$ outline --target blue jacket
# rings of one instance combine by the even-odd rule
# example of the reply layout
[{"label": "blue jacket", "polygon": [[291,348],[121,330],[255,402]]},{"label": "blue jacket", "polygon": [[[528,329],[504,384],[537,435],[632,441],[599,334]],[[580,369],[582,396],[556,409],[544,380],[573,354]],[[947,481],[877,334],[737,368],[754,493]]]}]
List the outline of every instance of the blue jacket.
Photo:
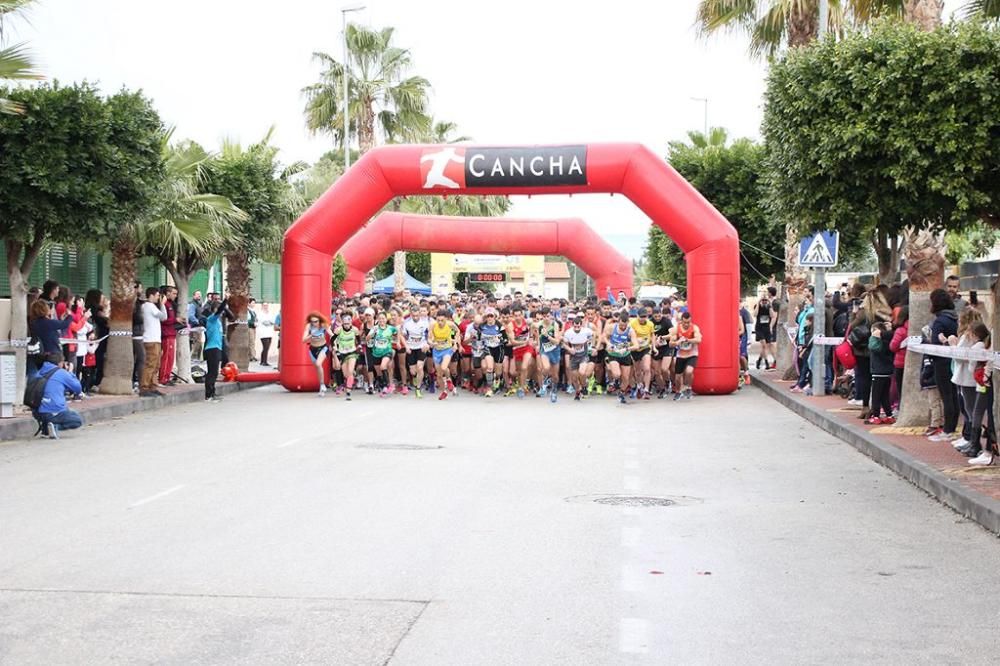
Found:
[{"label": "blue jacket", "polygon": [[32,335],[38,338],[41,343],[43,352],[49,354],[55,353],[62,354],[62,347],[60,341],[61,334],[67,334],[72,319],[67,318],[62,320],[54,319],[41,318],[32,320],[29,326],[29,330]]},{"label": "blue jacket", "polygon": [[[65,394],[68,392],[75,395],[82,392],[82,386],[75,376],[63,369],[57,369],[47,382],[45,386],[43,398],[38,411],[42,414],[59,414],[66,410]],[[36,374],[43,375],[57,366],[45,361]]]},{"label": "blue jacket", "polygon": [[187,306],[187,320],[190,327],[197,327],[200,325],[199,318],[201,304],[192,300]]},{"label": "blue jacket", "polygon": [[204,350],[217,349],[223,349],[221,312],[207,317],[205,323],[205,341]]},{"label": "blue jacket", "polygon": [[798,336],[797,341],[799,345],[805,345],[810,341],[805,339],[805,321],[809,314],[814,314],[815,310],[814,306],[810,304],[804,308],[797,318],[798,330]]}]

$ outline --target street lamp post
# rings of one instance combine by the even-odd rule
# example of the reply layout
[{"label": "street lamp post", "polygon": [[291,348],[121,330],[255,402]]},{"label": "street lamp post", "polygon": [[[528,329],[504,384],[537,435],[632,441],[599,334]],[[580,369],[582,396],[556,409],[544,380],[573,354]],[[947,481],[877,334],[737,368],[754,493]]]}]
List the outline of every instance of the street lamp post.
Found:
[{"label": "street lamp post", "polygon": [[354,5],[341,8],[342,18],[342,40],[343,54],[342,67],[343,89],[344,145],[344,166],[345,172],[349,168],[350,164],[349,127],[349,116],[348,79],[349,75],[347,41],[346,36],[347,18],[347,14],[351,12],[356,12],[365,9],[365,5]]},{"label": "street lamp post", "polygon": [[824,37],[828,30],[829,9],[828,0],[819,0],[819,11],[820,13],[819,18],[818,33],[820,38]]},{"label": "street lamp post", "polygon": [[705,140],[708,141],[708,136],[709,132],[708,125],[708,106],[709,98],[691,97],[691,100],[696,101],[702,102],[704,106],[704,132]]}]

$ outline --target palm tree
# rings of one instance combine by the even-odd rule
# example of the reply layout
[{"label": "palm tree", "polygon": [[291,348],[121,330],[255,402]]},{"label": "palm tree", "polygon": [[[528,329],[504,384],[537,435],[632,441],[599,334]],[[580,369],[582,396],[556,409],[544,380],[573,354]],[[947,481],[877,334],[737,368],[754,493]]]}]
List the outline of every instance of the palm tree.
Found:
[{"label": "palm tree", "polygon": [[[3,47],[4,20],[31,4],[35,0],[0,0],[0,80],[35,80],[44,78],[35,71],[30,55],[23,44],[17,44],[7,47]],[[23,106],[8,99],[0,98],[0,113],[19,114],[24,112]]]},{"label": "palm tree", "polygon": [[[193,148],[174,149],[169,146],[172,130],[164,133],[160,144],[166,173],[154,211],[148,218],[140,219],[119,228],[111,247],[111,330],[130,330],[135,297],[133,286],[137,272],[136,267],[138,257],[145,254],[177,260],[181,253],[196,248],[207,251],[226,239],[229,220],[241,215],[225,198],[199,192],[197,188],[207,156],[203,159]],[[125,395],[132,394],[133,351],[131,337],[114,336],[109,339],[104,378],[100,387],[103,393]],[[180,271],[171,271],[181,299],[187,299],[187,284],[181,286],[186,276]],[[186,366],[189,372],[189,348]]]},{"label": "palm tree", "polygon": [[[167,178],[162,199],[155,216],[139,228],[139,238],[142,253],[156,258],[171,276],[178,290],[177,311],[182,316],[186,315],[190,281],[196,272],[213,264],[222,254],[234,231],[233,225],[245,220],[247,216],[226,197],[204,192],[205,168],[213,156],[195,142],[185,142],[169,148],[166,158]],[[177,374],[182,380],[190,382],[191,348],[189,344],[178,344]]]},{"label": "palm tree", "polygon": [[966,16],[970,18],[993,19],[1000,18],[1000,0],[971,0],[963,7],[963,11]]},{"label": "palm tree", "polygon": [[[725,128],[719,127],[714,127],[709,129],[707,137],[704,132],[696,131],[689,131],[687,134],[689,139],[690,145],[696,148],[721,147],[725,146],[728,140],[728,132]],[[683,142],[672,141],[669,144],[672,149],[686,147]]]},{"label": "palm tree", "polygon": [[305,111],[307,126],[311,132],[331,134],[341,147],[356,135],[362,154],[378,144],[377,130],[384,141],[411,140],[429,130],[430,122],[427,114],[429,82],[424,77],[406,75],[412,64],[409,50],[392,45],[394,28],[375,30],[351,24],[346,29],[349,114],[351,124],[349,137],[343,136],[343,86],[344,64],[324,52],[314,53],[314,57],[324,68],[320,75],[320,81],[303,89],[307,101]]}]

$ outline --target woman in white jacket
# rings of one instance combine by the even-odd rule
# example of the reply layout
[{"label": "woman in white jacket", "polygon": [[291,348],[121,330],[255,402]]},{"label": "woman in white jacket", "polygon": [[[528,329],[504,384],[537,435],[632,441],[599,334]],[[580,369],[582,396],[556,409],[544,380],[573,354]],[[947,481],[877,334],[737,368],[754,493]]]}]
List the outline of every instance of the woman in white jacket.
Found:
[{"label": "woman in white jacket", "polygon": [[[959,394],[959,404],[963,418],[962,437],[953,441],[953,446],[957,449],[961,449],[967,446],[971,439],[972,417],[977,395],[977,383],[974,376],[976,362],[959,359],[954,359],[952,365],[952,382]],[[961,315],[958,328],[958,336],[952,336],[948,341],[952,346],[963,349],[985,349],[985,344],[971,330],[975,324],[981,323],[978,312],[970,308],[966,308]]]}]

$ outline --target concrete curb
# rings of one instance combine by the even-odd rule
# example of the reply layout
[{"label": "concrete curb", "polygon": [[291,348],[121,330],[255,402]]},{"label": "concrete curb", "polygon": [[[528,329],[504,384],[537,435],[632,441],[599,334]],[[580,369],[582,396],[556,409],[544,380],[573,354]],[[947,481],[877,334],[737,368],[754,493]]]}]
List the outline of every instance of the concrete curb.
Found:
[{"label": "concrete curb", "polygon": [[[102,406],[89,407],[80,410],[86,424],[109,420],[115,418],[177,405],[188,404],[203,401],[205,392],[200,384],[197,390],[191,389],[169,393],[161,397],[151,398],[136,398],[122,402],[118,402]],[[37,424],[31,417],[21,417],[0,421],[0,441],[20,440],[31,439],[37,429]],[[215,390],[220,396],[227,395],[240,391],[269,385],[269,383],[227,383],[219,382]]]},{"label": "concrete curb", "polygon": [[752,385],[808,421],[849,444],[881,465],[891,470],[963,516],[975,521],[991,532],[1000,535],[1000,501],[970,489],[949,478],[939,471],[889,443],[884,442],[861,427],[845,424],[827,414],[825,410],[807,402],[808,398],[800,400],[794,395],[782,390],[766,381],[755,378]]}]

